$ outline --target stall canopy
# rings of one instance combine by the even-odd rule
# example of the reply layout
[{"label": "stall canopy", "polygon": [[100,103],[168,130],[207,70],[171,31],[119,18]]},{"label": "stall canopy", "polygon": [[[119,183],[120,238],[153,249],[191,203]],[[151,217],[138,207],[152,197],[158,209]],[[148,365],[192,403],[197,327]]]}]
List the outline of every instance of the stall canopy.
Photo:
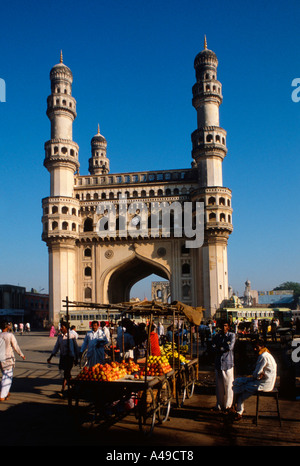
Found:
[{"label": "stall canopy", "polygon": [[131,303],[126,303],[128,307],[126,309],[127,312],[133,312],[150,313],[160,315],[169,315],[175,312],[185,316],[190,323],[197,326],[199,325],[203,319],[203,312],[205,310],[201,307],[195,307],[189,306],[179,301],[175,301],[170,304],[153,301],[141,301],[143,302]]},{"label": "stall canopy", "polygon": [[174,312],[183,315],[189,321],[191,325],[199,326],[203,318],[204,312],[204,308],[200,307],[195,307],[189,306],[179,301],[175,301],[170,304],[166,303],[162,303],[155,301],[147,301],[147,300],[136,302],[127,302],[115,304],[86,303],[80,302],[74,302],[66,300],[67,304],[65,307],[78,307],[99,309],[99,308],[108,310],[111,309],[117,309],[121,312],[128,313],[147,314],[151,314],[154,316],[159,316],[170,315]]}]

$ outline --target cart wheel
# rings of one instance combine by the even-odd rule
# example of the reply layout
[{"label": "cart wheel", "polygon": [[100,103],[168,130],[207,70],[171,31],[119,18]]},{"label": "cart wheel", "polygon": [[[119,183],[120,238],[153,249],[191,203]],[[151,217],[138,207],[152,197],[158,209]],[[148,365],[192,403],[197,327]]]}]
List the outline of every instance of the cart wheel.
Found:
[{"label": "cart wheel", "polygon": [[78,398],[75,402],[75,406],[73,407],[74,417],[75,422],[78,428],[84,430],[93,428],[93,427],[98,420],[99,413],[98,415],[96,408],[95,403],[83,400],[78,400]]},{"label": "cart wheel", "polygon": [[155,402],[153,391],[150,387],[148,389],[142,392],[139,398],[137,409],[138,409],[138,413],[139,427],[140,431],[146,436],[150,436],[152,433],[156,419]]},{"label": "cart wheel", "polygon": [[186,396],[186,376],[184,371],[179,371],[176,381],[176,399],[177,407],[182,407],[184,403]]},{"label": "cart wheel", "polygon": [[168,379],[164,380],[161,387],[158,392],[157,400],[158,410],[158,419],[160,423],[163,423],[168,419],[171,405],[171,388]]},{"label": "cart wheel", "polygon": [[87,355],[87,348],[82,354],[80,361],[80,369],[81,369],[86,366],[88,362]]},{"label": "cart wheel", "polygon": [[190,366],[188,370],[188,380],[187,384],[186,391],[187,398],[191,398],[193,396],[195,384],[195,368],[192,366]]}]

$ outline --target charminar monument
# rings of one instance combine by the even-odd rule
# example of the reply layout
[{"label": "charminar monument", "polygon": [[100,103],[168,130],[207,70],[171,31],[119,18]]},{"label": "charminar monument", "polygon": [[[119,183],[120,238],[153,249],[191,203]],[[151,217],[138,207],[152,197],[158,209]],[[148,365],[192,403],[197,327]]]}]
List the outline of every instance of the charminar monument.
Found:
[{"label": "charminar monument", "polygon": [[[194,306],[204,306],[205,317],[211,317],[228,296],[227,242],[232,229],[231,189],[222,186],[222,164],[227,152],[226,143],[226,132],[219,124],[219,107],[222,102],[222,85],[217,79],[218,60],[216,54],[208,49],[205,37],[204,48],[194,59],[196,82],[192,89],[192,103],[197,113],[197,125],[191,136],[192,146],[191,155],[184,160],[191,168],[146,171],[123,173],[110,173],[108,140],[98,130],[91,140],[91,157],[84,162],[89,171],[89,175],[79,175],[79,147],[73,139],[72,125],[76,117],[76,101],[72,94],[73,75],[69,67],[64,64],[62,54],[60,60],[50,71],[51,93],[47,100],[47,115],[51,124],[50,138],[45,144],[45,155],[44,164],[50,175],[50,194],[42,200],[43,215],[42,219],[43,227],[42,239],[46,242],[49,254],[49,320],[57,324],[66,296],[69,300],[90,303],[118,303],[129,301],[132,285],[153,273],[170,282],[170,298]],[[196,230],[200,236],[196,242]]]}]

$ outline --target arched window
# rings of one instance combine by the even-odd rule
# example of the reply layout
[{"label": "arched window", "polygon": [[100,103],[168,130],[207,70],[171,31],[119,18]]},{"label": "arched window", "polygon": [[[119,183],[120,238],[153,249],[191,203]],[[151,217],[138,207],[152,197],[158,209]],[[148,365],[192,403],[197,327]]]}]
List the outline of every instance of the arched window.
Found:
[{"label": "arched window", "polygon": [[62,230],[67,230],[68,228],[68,222],[63,222],[62,225]]},{"label": "arched window", "polygon": [[72,231],[76,231],[76,224],[74,223],[72,223]]},{"label": "arched window", "polygon": [[225,222],[226,220],[225,214],[223,213],[221,213],[220,216],[220,220],[221,222]]},{"label": "arched window", "polygon": [[84,273],[86,277],[91,277],[92,273],[91,267],[85,267]]},{"label": "arched window", "polygon": [[91,299],[92,297],[92,289],[90,287],[86,287],[84,293],[85,300],[86,299]]},{"label": "arched window", "polygon": [[216,203],[216,198],[214,197],[210,197],[208,200],[208,205],[215,205]]},{"label": "arched window", "polygon": [[84,232],[94,231],[93,230],[93,220],[91,218],[87,218],[84,223]]},{"label": "arched window", "polygon": [[53,223],[52,221],[52,230],[56,230],[58,227],[58,222],[54,221]]},{"label": "arched window", "polygon": [[68,207],[64,207],[66,206],[62,207],[62,214],[68,214]]},{"label": "arched window", "polygon": [[183,285],[182,289],[182,293],[183,297],[188,298],[186,297],[190,297],[190,286],[186,284],[187,285]]},{"label": "arched window", "polygon": [[84,256],[86,257],[90,257],[92,256],[92,252],[90,248],[86,248],[84,251]]},{"label": "arched window", "polygon": [[185,262],[182,266],[182,274],[190,274],[190,264],[186,263]]},{"label": "arched window", "polygon": [[58,212],[58,207],[57,206],[53,206],[52,209],[52,214],[54,214]]},{"label": "arched window", "polygon": [[209,221],[215,221],[216,219],[216,214],[214,213],[210,213],[209,216]]}]

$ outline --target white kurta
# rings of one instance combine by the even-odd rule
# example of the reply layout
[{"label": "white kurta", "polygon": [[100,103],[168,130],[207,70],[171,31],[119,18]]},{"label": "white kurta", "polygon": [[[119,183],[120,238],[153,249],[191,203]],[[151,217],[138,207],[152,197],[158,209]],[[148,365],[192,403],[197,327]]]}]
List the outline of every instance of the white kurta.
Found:
[{"label": "white kurta", "polygon": [[15,365],[15,357],[14,352],[15,352],[22,357],[24,356],[22,351],[21,350],[13,333],[9,332],[3,332],[0,334],[0,338],[3,338],[5,342],[5,361],[1,362],[2,370],[10,369],[14,367]]},{"label": "white kurta", "polygon": [[257,391],[264,391],[268,392],[273,390],[276,381],[277,373],[277,365],[275,359],[268,351],[265,351],[259,355],[254,372],[253,371],[252,377],[241,377],[236,379],[233,383],[233,390],[237,397],[237,413],[242,414],[244,410],[244,401]]},{"label": "white kurta", "polygon": [[[266,351],[259,355],[256,366],[251,378],[247,377],[241,377],[236,379],[233,384],[233,388],[235,393],[240,393],[246,391],[253,393],[258,390],[265,391],[271,391],[274,387],[276,381],[277,371],[277,366],[276,362],[274,358],[269,352]],[[263,373],[263,377],[261,379],[259,378]]]}]

